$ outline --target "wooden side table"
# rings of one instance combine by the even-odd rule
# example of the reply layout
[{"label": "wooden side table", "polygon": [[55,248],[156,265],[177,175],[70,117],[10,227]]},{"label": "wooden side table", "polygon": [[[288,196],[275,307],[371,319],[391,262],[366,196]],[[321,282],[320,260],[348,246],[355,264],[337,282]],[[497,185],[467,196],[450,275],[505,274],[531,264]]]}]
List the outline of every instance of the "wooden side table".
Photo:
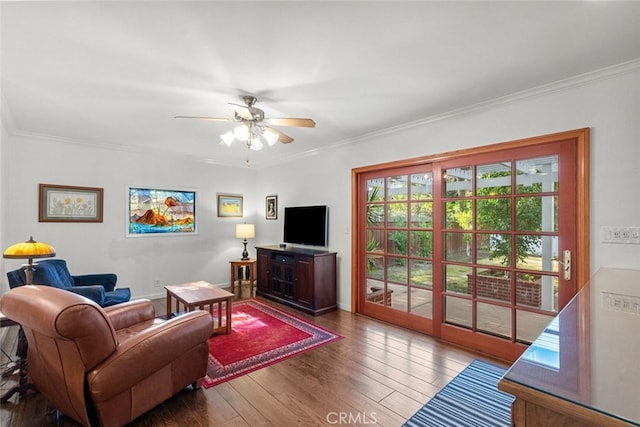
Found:
[{"label": "wooden side table", "polygon": [[239,267],[247,267],[249,270],[250,292],[250,297],[253,297],[253,288],[255,279],[256,269],[256,259],[251,259],[247,260],[234,260],[230,261],[230,283],[231,293],[235,293],[235,282],[238,281],[239,287],[239,298],[241,297],[242,291],[242,278],[238,276]]},{"label": "wooden side table", "polygon": [[[220,333],[231,334],[232,319],[232,302],[235,295],[219,287],[204,281],[200,281],[174,285],[164,286],[167,292],[166,303],[167,316],[170,316],[172,312],[172,299],[176,299],[176,312],[180,312],[180,304],[183,304],[185,311],[193,311],[198,308],[204,310],[204,306],[208,306],[209,313],[214,317],[214,304],[217,304],[217,323],[214,327],[212,333]],[[223,310],[222,307],[223,302],[226,306],[224,311],[226,318],[225,324],[222,323]]]}]

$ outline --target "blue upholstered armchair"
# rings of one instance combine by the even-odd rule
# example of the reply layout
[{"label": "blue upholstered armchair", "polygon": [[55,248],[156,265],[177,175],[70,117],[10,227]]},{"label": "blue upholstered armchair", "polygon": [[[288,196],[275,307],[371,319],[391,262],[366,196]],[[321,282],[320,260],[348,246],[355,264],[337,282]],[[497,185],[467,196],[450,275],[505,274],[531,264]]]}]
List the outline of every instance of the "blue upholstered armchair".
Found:
[{"label": "blue upholstered armchair", "polygon": [[[47,285],[67,290],[89,298],[101,306],[105,307],[124,302],[130,301],[130,288],[115,289],[117,278],[116,274],[111,273],[80,275],[71,275],[69,271],[65,260],[55,259],[48,259],[37,263],[33,272],[33,285]],[[26,284],[26,276],[23,268],[6,273],[11,289]]]}]

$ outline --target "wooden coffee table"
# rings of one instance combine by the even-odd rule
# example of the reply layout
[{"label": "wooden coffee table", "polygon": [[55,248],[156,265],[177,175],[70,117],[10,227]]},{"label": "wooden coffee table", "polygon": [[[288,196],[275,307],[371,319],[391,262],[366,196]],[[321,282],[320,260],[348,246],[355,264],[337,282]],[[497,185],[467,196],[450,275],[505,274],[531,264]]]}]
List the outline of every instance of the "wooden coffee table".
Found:
[{"label": "wooden coffee table", "polygon": [[[214,304],[217,304],[217,319],[214,317],[214,324],[213,333],[220,333],[231,334],[232,302],[234,294],[224,290],[219,287],[204,281],[193,282],[176,285],[169,285],[165,286],[167,293],[166,301],[167,315],[173,314],[172,305],[172,299],[176,299],[176,313],[180,312],[180,304],[184,305],[184,311],[193,311],[196,309],[204,309],[208,305],[208,311],[214,316]],[[222,304],[225,304],[226,321],[224,325],[222,323],[222,317],[223,313]]]}]

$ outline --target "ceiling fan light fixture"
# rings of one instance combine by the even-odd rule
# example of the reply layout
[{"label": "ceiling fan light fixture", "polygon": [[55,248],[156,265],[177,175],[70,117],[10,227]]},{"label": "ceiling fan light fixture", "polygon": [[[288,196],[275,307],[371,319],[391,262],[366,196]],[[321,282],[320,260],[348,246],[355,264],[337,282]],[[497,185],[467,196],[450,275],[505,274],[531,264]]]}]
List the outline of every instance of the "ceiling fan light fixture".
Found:
[{"label": "ceiling fan light fixture", "polygon": [[268,129],[262,132],[262,134],[264,138],[267,142],[269,146],[272,146],[276,144],[278,140],[278,134]]},{"label": "ceiling fan light fixture", "polygon": [[234,112],[234,119],[216,117],[196,116],[173,116],[177,119],[194,119],[207,120],[219,122],[235,122],[239,124],[232,130],[220,135],[219,145],[223,143],[229,148],[235,140],[245,142],[246,146],[251,149],[256,151],[262,149],[265,145],[272,146],[279,142],[286,144],[293,142],[293,138],[282,132],[271,127],[272,126],[277,126],[305,127],[310,128],[315,127],[315,122],[309,118],[266,118],[263,110],[254,106],[257,100],[255,96],[247,95],[242,97],[244,105],[233,103],[229,103]]},{"label": "ceiling fan light fixture", "polygon": [[236,127],[233,131],[234,137],[241,141],[248,141],[250,134],[249,130],[247,126],[243,124],[243,125]]},{"label": "ceiling fan light fixture", "polygon": [[254,137],[250,139],[248,144],[250,149],[254,151],[258,151],[262,149],[263,148],[263,144],[260,140],[259,138]]},{"label": "ceiling fan light fixture", "polygon": [[229,131],[224,134],[220,135],[220,137],[224,144],[230,147],[235,138],[234,133],[231,131]]}]

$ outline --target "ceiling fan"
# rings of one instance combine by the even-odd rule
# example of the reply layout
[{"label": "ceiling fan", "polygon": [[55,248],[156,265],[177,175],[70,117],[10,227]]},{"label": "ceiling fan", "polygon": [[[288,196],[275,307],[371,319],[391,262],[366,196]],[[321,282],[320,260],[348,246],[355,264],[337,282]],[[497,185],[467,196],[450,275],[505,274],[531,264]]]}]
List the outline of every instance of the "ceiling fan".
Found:
[{"label": "ceiling fan", "polygon": [[228,103],[234,111],[234,118],[220,118],[200,116],[175,116],[176,119],[195,119],[228,122],[239,122],[240,125],[220,136],[222,140],[218,142],[230,146],[235,139],[245,142],[249,148],[256,151],[262,149],[264,140],[269,146],[273,146],[276,142],[287,143],[291,143],[294,139],[282,132],[271,127],[272,126],[315,127],[315,123],[312,119],[306,118],[266,118],[263,110],[253,106],[258,98],[249,95],[241,97],[246,105]]}]

